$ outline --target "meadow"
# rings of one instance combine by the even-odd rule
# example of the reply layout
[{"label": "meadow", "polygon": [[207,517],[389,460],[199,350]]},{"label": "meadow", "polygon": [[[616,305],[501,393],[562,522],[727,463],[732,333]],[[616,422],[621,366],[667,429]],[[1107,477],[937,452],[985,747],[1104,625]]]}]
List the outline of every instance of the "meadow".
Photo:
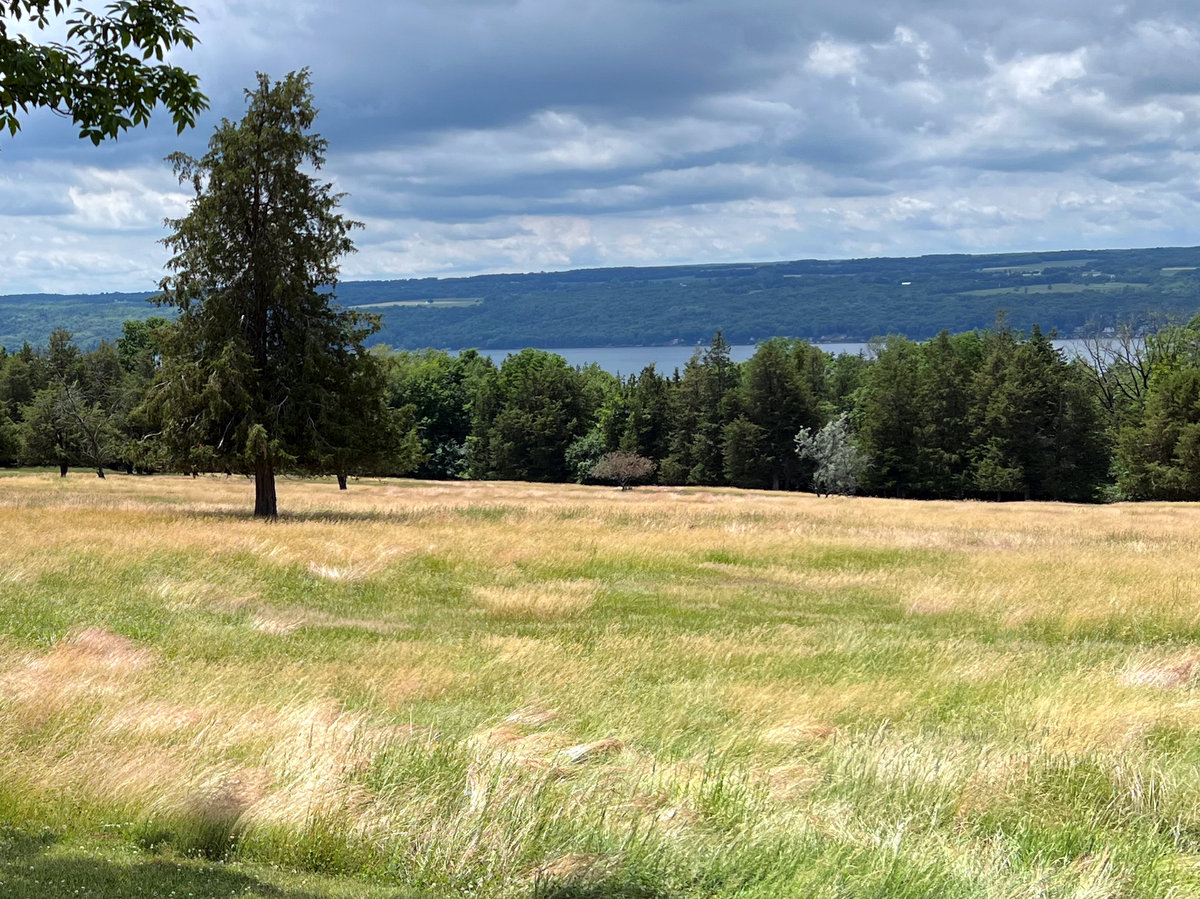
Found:
[{"label": "meadow", "polygon": [[251,520],[253,486],[243,478],[107,477],[17,471],[0,477],[0,896],[390,897],[922,897],[1178,897],[1200,895],[1200,512],[1194,505],[911,502],[725,490],[435,482],[280,482],[280,521]]}]

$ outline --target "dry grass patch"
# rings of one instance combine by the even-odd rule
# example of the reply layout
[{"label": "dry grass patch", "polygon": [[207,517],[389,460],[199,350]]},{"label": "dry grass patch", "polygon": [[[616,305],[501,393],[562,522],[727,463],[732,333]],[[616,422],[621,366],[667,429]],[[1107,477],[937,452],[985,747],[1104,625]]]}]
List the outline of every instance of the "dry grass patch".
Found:
[{"label": "dry grass patch", "polygon": [[406,705],[418,700],[436,697],[446,692],[456,680],[456,674],[450,667],[427,664],[406,669],[400,669],[388,672],[386,679],[375,691],[389,704],[395,706]]},{"label": "dry grass patch", "polygon": [[1157,653],[1138,653],[1131,658],[1121,673],[1121,680],[1126,684],[1134,686],[1146,686],[1164,688],[1177,688],[1189,686],[1200,669],[1200,647],[1189,647],[1186,649],[1169,654]]},{"label": "dry grass patch", "polygon": [[24,727],[38,726],[85,700],[108,696],[124,691],[138,673],[154,664],[156,654],[126,638],[100,628],[91,627],[74,631],[47,653],[26,655],[17,665],[0,675],[0,698],[19,711],[9,713],[10,721],[16,717]]},{"label": "dry grass patch", "polygon": [[316,610],[299,608],[282,610],[274,609],[269,606],[263,606],[250,617],[250,626],[255,630],[275,636],[286,636],[304,628],[345,628],[379,634],[393,633],[399,627],[395,622],[374,618],[362,618],[339,616]]},{"label": "dry grass patch", "polygon": [[490,585],[475,588],[475,596],[478,602],[493,615],[501,617],[523,617],[544,618],[567,617],[580,614],[588,610],[596,600],[598,589],[596,582],[584,580],[552,581],[519,586]]},{"label": "dry grass patch", "polygon": [[837,727],[829,723],[811,719],[800,719],[769,727],[762,732],[762,738],[768,742],[786,746],[834,739],[841,733]]}]

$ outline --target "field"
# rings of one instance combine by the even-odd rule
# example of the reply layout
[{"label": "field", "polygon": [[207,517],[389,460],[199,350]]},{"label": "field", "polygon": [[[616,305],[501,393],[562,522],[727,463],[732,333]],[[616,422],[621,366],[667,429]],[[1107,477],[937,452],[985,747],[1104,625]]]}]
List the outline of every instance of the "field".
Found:
[{"label": "field", "polygon": [[1105,281],[1093,283],[1079,283],[1065,282],[1050,284],[1035,284],[966,291],[961,295],[974,296],[995,296],[1015,294],[1082,293],[1108,293],[1121,291],[1126,289],[1143,290],[1147,288],[1147,284],[1128,282]]},{"label": "field", "polygon": [[366,310],[370,310],[388,307],[466,307],[478,305],[483,302],[483,297],[469,297],[465,298],[446,298],[403,300],[357,304],[355,308]]},{"label": "field", "polygon": [[1085,266],[1096,264],[1096,260],[1091,258],[1054,261],[1047,261],[1024,265],[996,266],[981,267],[979,271],[988,273],[999,272],[1024,273],[1040,273],[1047,269],[1081,268]]},{"label": "field", "polygon": [[889,897],[1179,897],[1200,895],[1200,515],[1197,506],[924,503],[724,491],[419,482],[280,483],[280,522],[250,520],[252,487],[243,479],[0,475],[0,896],[385,897]]}]

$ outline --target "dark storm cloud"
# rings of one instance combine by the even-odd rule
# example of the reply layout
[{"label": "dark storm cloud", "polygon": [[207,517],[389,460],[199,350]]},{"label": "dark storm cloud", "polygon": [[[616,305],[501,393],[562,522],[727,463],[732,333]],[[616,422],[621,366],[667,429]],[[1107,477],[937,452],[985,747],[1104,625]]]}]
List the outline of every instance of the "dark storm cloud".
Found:
[{"label": "dark storm cloud", "polygon": [[[0,165],[21,173],[21,184],[0,181],[0,225],[16,223],[34,246],[24,269],[0,278],[0,290],[51,287],[55,271],[85,277],[63,257],[62,246],[88,246],[98,272],[127,269],[141,280],[161,265],[162,251],[150,238],[155,222],[187,202],[160,159],[174,148],[200,154],[220,117],[238,118],[256,70],[276,76],[309,66],[330,152],[326,173],[348,194],[347,213],[368,223],[347,273],[374,276],[753,258],[1002,250],[1026,247],[1188,242],[1200,180],[1200,13],[1179,0],[1104,5],[1090,0],[1012,0],[1004,4],[943,0],[751,0],[736,4],[723,0],[366,0],[337,7],[303,0],[204,0],[195,4],[202,46],[177,60],[197,70],[214,105],[194,131],[178,138],[165,120],[97,149],[76,142],[69,123],[50,116],[32,116],[20,137],[0,143]],[[134,287],[116,278],[96,287]]]}]

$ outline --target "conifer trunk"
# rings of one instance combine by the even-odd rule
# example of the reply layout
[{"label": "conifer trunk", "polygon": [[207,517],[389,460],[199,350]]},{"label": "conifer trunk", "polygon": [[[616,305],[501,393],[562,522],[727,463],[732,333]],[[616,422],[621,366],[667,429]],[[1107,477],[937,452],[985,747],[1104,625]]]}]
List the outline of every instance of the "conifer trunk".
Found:
[{"label": "conifer trunk", "polygon": [[254,516],[263,518],[276,519],[278,515],[274,470],[272,460],[266,455],[259,455],[256,460],[255,467],[255,505]]}]

